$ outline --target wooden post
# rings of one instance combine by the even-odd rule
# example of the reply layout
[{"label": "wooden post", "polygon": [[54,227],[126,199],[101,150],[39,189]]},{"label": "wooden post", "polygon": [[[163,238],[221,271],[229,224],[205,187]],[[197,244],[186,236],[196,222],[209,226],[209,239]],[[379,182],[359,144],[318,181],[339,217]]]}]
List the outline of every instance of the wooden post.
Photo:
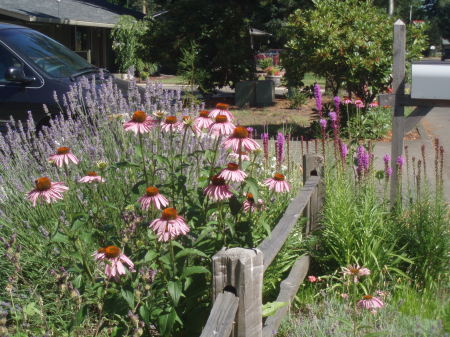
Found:
[{"label": "wooden post", "polygon": [[[310,199],[307,206],[304,211],[303,215],[307,220],[305,227],[305,234],[309,234],[315,227],[317,220],[316,214],[318,210],[319,204],[321,205],[321,200],[323,196],[322,191],[323,191],[322,186],[319,186]],[[304,185],[306,182],[312,175],[317,176],[323,176],[323,157],[315,154],[307,154],[303,156],[303,181]],[[322,185],[323,181],[319,184]]]},{"label": "wooden post", "polygon": [[405,72],[406,26],[400,19],[395,22],[394,27],[393,52],[393,89],[394,99],[392,124],[393,134],[391,149],[391,165],[393,172],[391,179],[391,186],[390,195],[391,205],[394,205],[398,198],[399,180],[396,162],[397,158],[403,154],[403,140],[405,128],[404,106],[399,104],[399,97],[402,97],[405,93]]},{"label": "wooden post", "polygon": [[232,336],[237,337],[262,337],[262,296],[263,274],[263,254],[260,250],[256,249],[233,248],[229,249],[224,248],[213,256],[213,297],[215,301],[217,296],[225,290],[230,291],[234,291],[239,299],[239,304]]}]

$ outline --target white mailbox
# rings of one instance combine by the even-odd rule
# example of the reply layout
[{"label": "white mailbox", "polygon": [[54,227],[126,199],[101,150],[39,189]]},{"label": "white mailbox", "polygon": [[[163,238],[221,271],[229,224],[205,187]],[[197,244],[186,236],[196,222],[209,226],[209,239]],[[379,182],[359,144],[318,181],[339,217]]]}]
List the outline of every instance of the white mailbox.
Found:
[{"label": "white mailbox", "polygon": [[411,98],[416,99],[435,99],[450,100],[450,62],[434,61],[418,61],[412,63],[412,71]]}]

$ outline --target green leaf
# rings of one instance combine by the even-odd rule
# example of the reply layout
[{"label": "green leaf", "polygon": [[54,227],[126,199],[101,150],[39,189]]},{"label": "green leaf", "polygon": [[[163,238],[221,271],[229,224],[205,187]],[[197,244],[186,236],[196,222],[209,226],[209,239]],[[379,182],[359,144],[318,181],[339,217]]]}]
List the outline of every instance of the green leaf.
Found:
[{"label": "green leaf", "polygon": [[177,306],[180,298],[182,295],[182,286],[180,281],[169,281],[168,285],[168,289],[169,295],[170,295],[175,306]]},{"label": "green leaf", "polygon": [[69,322],[68,326],[68,330],[71,331],[75,328],[82,324],[86,317],[88,312],[87,307],[87,305],[83,305],[80,309],[76,314],[74,318]]},{"label": "green leaf", "polygon": [[288,303],[286,302],[269,302],[265,304],[264,303],[262,310],[262,316],[265,317],[271,316],[273,315],[281,308],[288,305]]},{"label": "green leaf", "polygon": [[182,277],[185,278],[191,275],[198,274],[209,274],[210,272],[208,269],[202,266],[189,266],[191,267],[186,267],[183,271]]},{"label": "green leaf", "polygon": [[137,182],[137,183],[133,185],[132,189],[132,193],[138,195],[140,194],[139,189],[140,186],[146,183],[146,181],[145,180],[141,180]]},{"label": "green leaf", "polygon": [[121,294],[124,299],[125,299],[131,309],[133,309],[135,304],[134,295],[132,292],[127,290],[121,289]]},{"label": "green leaf", "polygon": [[154,155],[153,158],[155,159],[161,164],[166,165],[164,166],[168,167],[170,166],[170,162],[169,162],[168,158],[161,155]]},{"label": "green leaf", "polygon": [[147,306],[146,305],[142,305],[139,309],[139,312],[141,317],[145,323],[150,324],[150,312]]},{"label": "green leaf", "polygon": [[251,177],[249,177],[245,180],[246,186],[247,187],[248,187],[250,193],[253,194],[253,197],[256,201],[259,197],[259,192],[258,183],[256,179]]},{"label": "green leaf", "polygon": [[128,162],[129,161],[123,161],[116,163],[109,168],[109,169],[126,168],[136,168],[140,167],[140,165]]},{"label": "green leaf", "polygon": [[68,236],[59,232],[58,232],[52,237],[51,241],[54,242],[65,243],[69,243],[70,241]]},{"label": "green leaf", "polygon": [[207,258],[209,257],[204,253],[197,249],[193,248],[184,248],[184,249],[177,253],[175,257],[175,259],[178,259],[182,257],[190,255],[199,256]]},{"label": "green leaf", "polygon": [[72,282],[72,283],[75,288],[80,288],[81,286],[82,276],[81,274],[77,276]]},{"label": "green leaf", "polygon": [[32,316],[37,315],[41,313],[40,310],[36,307],[36,303],[32,302],[30,303],[29,303],[23,307],[23,311],[26,316]]},{"label": "green leaf", "polygon": [[152,250],[148,250],[144,258],[144,261],[147,262],[154,260],[155,258],[158,254],[158,253]]},{"label": "green leaf", "polygon": [[174,308],[172,308],[171,312],[167,314],[161,315],[158,320],[159,330],[162,336],[167,337],[171,336],[173,334],[171,334],[177,315]]}]

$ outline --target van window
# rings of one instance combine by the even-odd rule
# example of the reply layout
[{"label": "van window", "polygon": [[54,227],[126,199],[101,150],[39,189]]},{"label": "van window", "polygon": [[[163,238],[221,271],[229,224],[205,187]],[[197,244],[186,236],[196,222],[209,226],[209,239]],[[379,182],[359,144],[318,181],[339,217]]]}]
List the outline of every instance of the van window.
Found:
[{"label": "van window", "polygon": [[26,58],[50,76],[59,78],[68,77],[82,70],[93,67],[87,61],[72,51],[61,44],[49,38],[44,35],[34,31],[25,29],[11,29],[2,31],[2,40],[19,54]]}]

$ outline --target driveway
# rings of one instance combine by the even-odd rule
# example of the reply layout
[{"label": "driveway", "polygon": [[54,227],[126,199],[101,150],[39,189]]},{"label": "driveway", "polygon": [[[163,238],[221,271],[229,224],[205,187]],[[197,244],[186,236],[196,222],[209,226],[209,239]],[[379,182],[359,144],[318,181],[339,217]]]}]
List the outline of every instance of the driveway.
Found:
[{"label": "driveway", "polygon": [[[444,179],[444,195],[447,201],[450,201],[450,112],[450,108],[433,108],[421,121],[418,125],[418,130],[421,138],[414,140],[405,140],[404,145],[408,147],[409,165],[409,181],[411,189],[416,188],[413,184],[413,177],[412,159],[415,158],[416,168],[418,160],[422,160],[421,147],[425,144],[425,156],[427,171],[428,181],[430,188],[434,188],[435,184],[435,160],[434,139],[439,139],[439,144],[443,146],[444,150],[443,181]],[[383,169],[383,156],[391,151],[391,142],[377,142],[374,149],[376,169]],[[408,183],[405,175],[403,180],[403,186],[407,189]],[[423,171],[423,163],[422,165],[422,173]]]}]

